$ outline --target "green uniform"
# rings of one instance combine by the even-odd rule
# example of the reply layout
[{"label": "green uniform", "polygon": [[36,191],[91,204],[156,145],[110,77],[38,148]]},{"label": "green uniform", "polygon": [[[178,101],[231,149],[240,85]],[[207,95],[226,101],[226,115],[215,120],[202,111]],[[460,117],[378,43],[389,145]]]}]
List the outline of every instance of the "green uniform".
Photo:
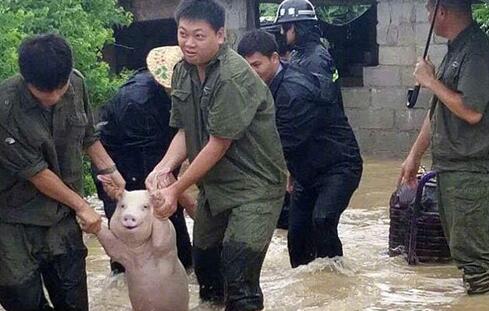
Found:
[{"label": "green uniform", "polygon": [[489,39],[475,22],[448,44],[448,51],[439,69],[438,77],[447,87],[461,94],[465,105],[483,114],[481,121],[475,125],[471,125],[450,112],[448,108],[434,96],[431,109],[433,167],[439,174],[439,208],[452,256],[459,267],[464,270],[464,280],[469,293],[489,292],[489,138],[489,117],[486,112],[489,102]]},{"label": "green uniform", "polygon": [[[251,69],[244,59],[231,50],[227,45],[223,45],[216,56],[206,67],[206,79],[202,84],[196,67],[183,61],[176,65],[172,79],[172,109],[170,126],[184,129],[188,156],[191,162],[209,141],[209,135],[234,140],[224,156],[206,175],[199,183],[199,205],[194,229],[195,269],[201,289],[200,294],[203,299],[221,299],[225,285],[228,310],[254,310],[263,308],[263,299],[259,285],[259,276],[264,257],[279,215],[285,190],[285,163],[275,122],[273,98],[268,88]],[[218,272],[220,261],[223,275]]]},{"label": "green uniform", "polygon": [[[69,88],[58,103],[50,109],[43,108],[29,91],[25,82],[19,74],[3,82],[0,87],[0,254],[0,302],[5,305],[23,303],[24,310],[38,309],[39,297],[42,291],[37,295],[42,274],[45,283],[56,305],[65,310],[82,310],[87,309],[85,267],[86,248],[83,243],[81,232],[71,209],[41,194],[28,179],[47,168],[54,172],[65,184],[78,193],[82,194],[82,151],[97,140],[84,81],[79,73],[75,72],[70,77]],[[60,289],[70,283],[71,289]]]}]

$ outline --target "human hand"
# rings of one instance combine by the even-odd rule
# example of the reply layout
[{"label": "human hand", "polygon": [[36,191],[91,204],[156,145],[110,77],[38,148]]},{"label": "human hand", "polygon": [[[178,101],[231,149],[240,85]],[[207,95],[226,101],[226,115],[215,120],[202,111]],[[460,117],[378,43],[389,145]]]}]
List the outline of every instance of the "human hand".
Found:
[{"label": "human hand", "polygon": [[417,83],[423,87],[431,88],[430,87],[431,83],[436,79],[435,70],[435,66],[431,61],[428,56],[426,59],[420,59],[416,65],[414,73],[414,76]]},{"label": "human hand", "polygon": [[175,182],[176,180],[170,168],[155,168],[147,177],[145,181],[145,185],[150,194],[158,189],[162,189],[169,186]]},{"label": "human hand", "polygon": [[401,185],[405,184],[411,187],[416,187],[417,180],[416,177],[420,165],[420,161],[415,159],[413,156],[408,156],[402,164],[401,167],[401,172],[398,181],[398,186]]},{"label": "human hand", "polygon": [[176,212],[178,199],[180,194],[177,191],[175,187],[171,186],[165,188],[156,190],[150,193],[150,199],[153,206],[153,212],[155,217],[161,219],[167,219]]},{"label": "human hand", "polygon": [[76,211],[76,215],[81,228],[85,232],[94,234],[98,233],[101,229],[102,219],[100,215],[92,208],[86,203],[84,206]]}]

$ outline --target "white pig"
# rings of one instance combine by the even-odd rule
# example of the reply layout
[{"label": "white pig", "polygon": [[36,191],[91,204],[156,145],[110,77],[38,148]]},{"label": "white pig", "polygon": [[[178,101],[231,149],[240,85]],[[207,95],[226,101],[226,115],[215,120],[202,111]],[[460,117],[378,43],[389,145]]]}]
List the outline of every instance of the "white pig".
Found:
[{"label": "white pig", "polygon": [[134,311],[187,311],[189,302],[188,281],[186,272],[177,255],[175,228],[168,219],[162,220],[154,217],[149,195],[147,191],[141,190],[132,192],[125,191],[118,201],[116,209],[110,221],[110,230],[104,226],[96,235],[108,255],[114,260],[122,264],[125,268],[130,301]]}]

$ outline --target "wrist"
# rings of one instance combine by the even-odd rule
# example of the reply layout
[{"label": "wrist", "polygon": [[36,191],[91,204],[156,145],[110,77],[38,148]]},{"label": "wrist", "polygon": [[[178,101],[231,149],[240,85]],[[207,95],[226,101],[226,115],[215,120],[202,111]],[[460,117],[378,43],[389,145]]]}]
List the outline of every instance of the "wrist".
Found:
[{"label": "wrist", "polygon": [[80,200],[80,201],[75,204],[74,205],[72,208],[77,214],[87,208],[91,208],[90,207],[88,203],[88,202],[83,199]]},{"label": "wrist", "polygon": [[173,184],[168,187],[174,192],[177,197],[180,197],[185,191],[186,190],[180,181],[181,180],[176,180]]},{"label": "wrist", "polygon": [[426,88],[427,88],[432,91],[434,91],[432,90],[436,87],[436,83],[439,81],[434,77],[431,77],[427,82],[426,84]]},{"label": "wrist", "polygon": [[118,170],[115,164],[113,164],[113,165],[106,168],[100,169],[97,172],[98,175],[108,175],[113,173]]}]

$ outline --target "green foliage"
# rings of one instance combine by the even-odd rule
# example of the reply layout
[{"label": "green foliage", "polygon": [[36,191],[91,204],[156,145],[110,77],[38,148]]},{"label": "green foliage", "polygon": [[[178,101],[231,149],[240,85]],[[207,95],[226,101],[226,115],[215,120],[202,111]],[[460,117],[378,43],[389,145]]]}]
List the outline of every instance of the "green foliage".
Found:
[{"label": "green foliage", "polygon": [[266,21],[273,22],[275,19],[277,13],[278,5],[279,4],[267,3],[260,3],[260,8],[259,6],[260,12],[260,21]]},{"label": "green foliage", "polygon": [[[17,57],[17,49],[23,39],[31,35],[49,32],[58,33],[67,39],[72,47],[74,55],[75,67],[82,72],[86,79],[92,105],[95,107],[106,102],[126,79],[126,74],[119,76],[111,74],[109,65],[102,61],[102,50],[105,45],[114,42],[113,31],[114,27],[131,24],[132,15],[124,10],[117,4],[117,0],[0,0],[0,81],[18,72]],[[94,194],[95,188],[90,173],[90,163],[84,159],[84,194]]]},{"label": "green foliage", "polygon": [[330,6],[325,6],[317,7],[316,10],[319,19],[330,24],[339,25],[344,25],[349,23],[365,13],[372,5],[332,5]]},{"label": "green foliage", "polygon": [[111,75],[108,64],[102,61],[102,48],[107,44],[113,43],[113,28],[117,25],[128,25],[132,19],[131,15],[118,6],[116,0],[1,0],[0,5],[0,55],[2,59],[0,66],[0,79],[4,79],[17,71],[17,47],[23,38],[30,35],[48,32],[57,32],[66,38],[72,46],[74,53],[75,67],[85,75],[93,105],[97,106],[106,101],[115,91],[122,82],[123,78]]},{"label": "green foliage", "polygon": [[83,178],[84,194],[87,195],[91,195],[96,193],[96,189],[91,173],[91,165],[89,159],[86,157],[84,157],[83,162]]},{"label": "green foliage", "polygon": [[489,34],[489,4],[478,4],[474,6],[473,14],[477,22],[481,24],[483,29]]}]

